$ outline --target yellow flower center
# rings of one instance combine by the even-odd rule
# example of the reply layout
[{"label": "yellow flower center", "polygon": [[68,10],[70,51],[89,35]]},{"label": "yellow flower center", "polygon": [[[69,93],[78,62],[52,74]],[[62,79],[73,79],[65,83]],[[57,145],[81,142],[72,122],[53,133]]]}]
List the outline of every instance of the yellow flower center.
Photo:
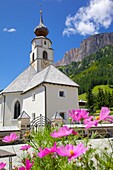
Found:
[{"label": "yellow flower center", "polygon": [[96,120],[99,120],[100,118],[100,116],[98,116],[97,115]]},{"label": "yellow flower center", "polygon": [[74,155],[74,151],[72,150],[70,150],[70,154],[73,155]]}]

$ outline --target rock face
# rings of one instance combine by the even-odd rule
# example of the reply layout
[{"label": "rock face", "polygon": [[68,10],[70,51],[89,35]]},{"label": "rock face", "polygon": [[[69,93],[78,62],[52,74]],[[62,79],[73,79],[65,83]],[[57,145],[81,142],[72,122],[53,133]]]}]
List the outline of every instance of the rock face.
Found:
[{"label": "rock face", "polygon": [[54,63],[55,66],[62,66],[70,64],[72,61],[76,61],[74,62],[80,61],[85,57],[96,52],[100,49],[108,45],[113,45],[113,33],[103,33],[99,34],[93,35],[86,39],[81,42],[80,47],[81,48],[75,48],[70,50],[65,53],[63,58],[62,59],[62,60],[57,61],[59,62]]},{"label": "rock face", "polygon": [[58,62],[54,63],[54,66],[58,67],[56,66],[62,66],[70,64],[73,60],[74,61],[76,62],[78,57],[79,52],[79,48],[75,48],[73,49],[69,50],[71,51],[67,51],[61,61],[60,59]]}]

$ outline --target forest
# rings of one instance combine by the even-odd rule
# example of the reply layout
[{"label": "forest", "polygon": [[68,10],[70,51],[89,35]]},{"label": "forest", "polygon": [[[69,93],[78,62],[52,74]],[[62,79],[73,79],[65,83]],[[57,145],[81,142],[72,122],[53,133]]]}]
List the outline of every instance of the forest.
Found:
[{"label": "forest", "polygon": [[112,87],[113,85],[113,48],[112,44],[101,49],[97,52],[86,57],[81,61],[75,62],[73,62],[69,65],[64,66],[60,66],[58,69],[64,73],[68,76],[75,82],[80,85],[79,90],[79,94],[82,94],[86,92],[90,89],[92,89],[97,85],[108,85]]}]

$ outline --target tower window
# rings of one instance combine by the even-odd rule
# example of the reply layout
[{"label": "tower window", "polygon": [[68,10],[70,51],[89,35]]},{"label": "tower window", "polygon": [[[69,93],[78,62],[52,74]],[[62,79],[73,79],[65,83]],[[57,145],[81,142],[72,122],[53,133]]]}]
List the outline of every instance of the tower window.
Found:
[{"label": "tower window", "polygon": [[45,50],[43,53],[43,59],[47,60],[48,58],[47,52]]},{"label": "tower window", "polygon": [[20,113],[20,102],[18,100],[15,102],[14,109],[14,119],[17,119],[19,117]]},{"label": "tower window", "polygon": [[46,45],[46,41],[44,41],[45,46]]},{"label": "tower window", "polygon": [[33,63],[35,59],[34,58],[34,52],[32,55],[32,61]]}]

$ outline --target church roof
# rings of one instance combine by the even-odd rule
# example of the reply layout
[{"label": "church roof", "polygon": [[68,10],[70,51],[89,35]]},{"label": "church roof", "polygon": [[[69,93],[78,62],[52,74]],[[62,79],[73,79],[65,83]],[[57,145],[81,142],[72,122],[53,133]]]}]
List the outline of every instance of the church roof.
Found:
[{"label": "church roof", "polygon": [[4,89],[1,93],[14,92],[23,92],[29,82],[36,73],[36,72],[32,66],[29,66],[26,70],[19,75],[9,86]]},{"label": "church roof", "polygon": [[34,75],[34,76],[27,86],[24,91],[25,92],[43,83],[49,83],[54,84],[65,85],[79,87],[79,85],[74,82],[68,77],[63,73],[57,69],[52,65],[49,65],[49,66],[45,68],[45,69]]},{"label": "church roof", "polygon": [[23,93],[28,91],[31,90],[31,89],[36,87],[43,83],[49,83],[53,84],[66,85],[70,86],[79,87],[79,85],[74,82],[68,77],[56,68],[54,66],[50,65],[41,71],[37,73],[32,66],[30,66],[15,79],[8,87],[1,92],[2,93],[20,92],[24,92]]}]

